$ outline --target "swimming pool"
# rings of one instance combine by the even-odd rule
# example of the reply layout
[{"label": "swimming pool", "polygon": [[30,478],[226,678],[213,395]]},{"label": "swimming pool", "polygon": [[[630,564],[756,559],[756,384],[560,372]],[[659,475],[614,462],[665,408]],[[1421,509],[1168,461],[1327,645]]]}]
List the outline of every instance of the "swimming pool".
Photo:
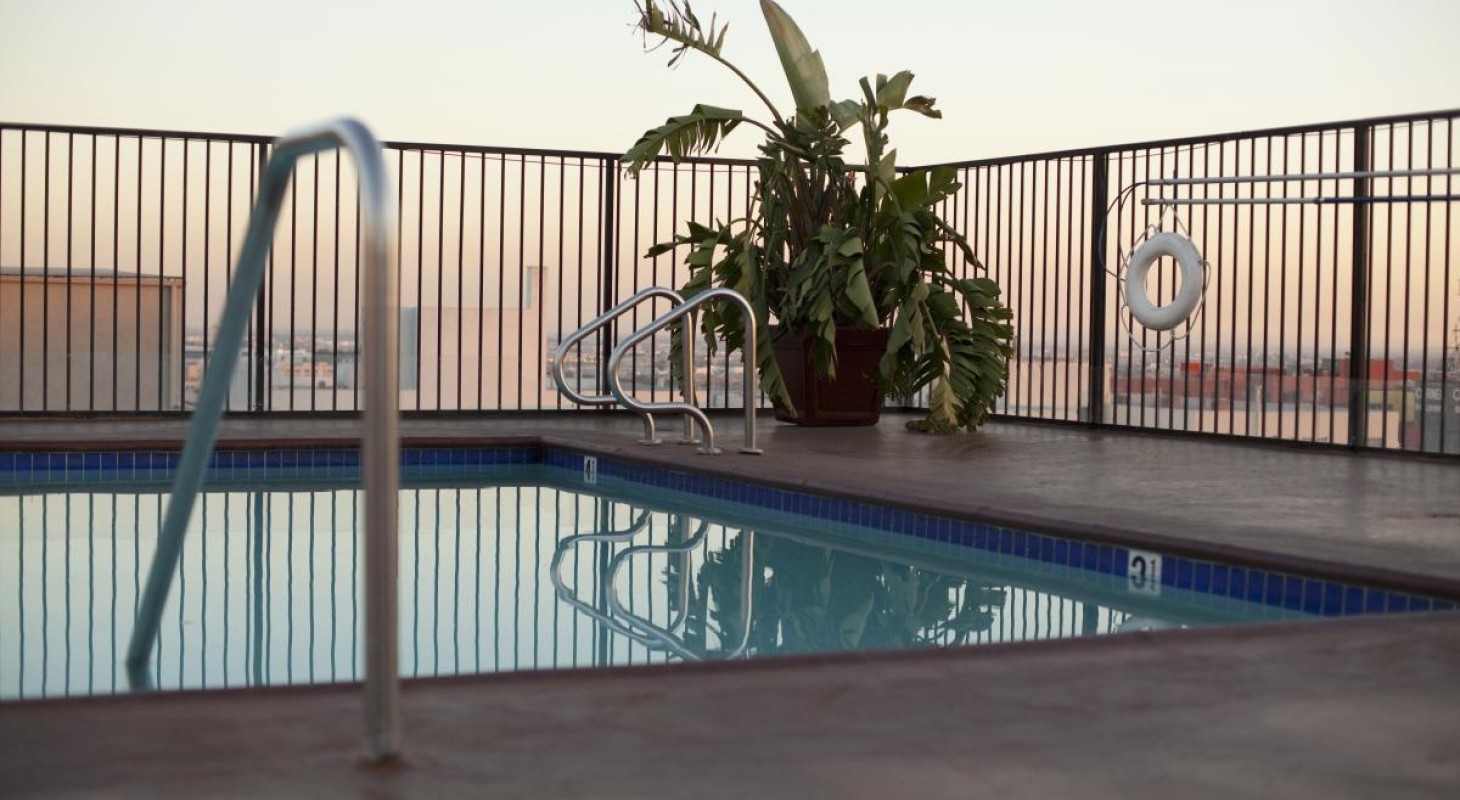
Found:
[{"label": "swimming pool", "polygon": [[[1446,600],[1137,550],[620,461],[552,447],[403,449],[400,562],[402,674],[408,677],[798,654],[850,649],[930,647],[1109,634],[1122,631],[1454,607]],[[163,690],[358,680],[361,631],[358,453],[328,450],[217,452],[187,540],[155,653],[155,681]],[[162,518],[176,453],[0,453],[0,699],[100,694],[127,690],[122,662],[143,577]]]}]

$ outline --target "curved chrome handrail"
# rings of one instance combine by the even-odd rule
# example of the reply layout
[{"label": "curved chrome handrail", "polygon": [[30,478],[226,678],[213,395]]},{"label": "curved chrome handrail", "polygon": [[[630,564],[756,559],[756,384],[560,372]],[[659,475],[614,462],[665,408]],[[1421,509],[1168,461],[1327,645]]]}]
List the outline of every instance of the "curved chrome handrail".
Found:
[{"label": "curved chrome handrail", "polygon": [[[611,395],[584,395],[568,385],[563,374],[563,359],[570,348],[577,345],[588,336],[646,300],[656,298],[668,298],[675,307],[685,302],[679,292],[663,287],[651,287],[638,292],[592,320],[560,342],[553,355],[553,364],[550,373],[560,392],[579,405],[611,405],[618,401]],[[683,352],[683,393],[687,404],[695,405],[695,391],[693,382],[694,343],[691,321],[686,319]],[[652,413],[641,411],[645,427],[644,444],[659,444]],[[684,434],[680,444],[696,444],[699,440],[694,437],[693,416],[686,414],[684,420]]]},{"label": "curved chrome handrail", "polygon": [[209,363],[180,461],[128,649],[127,670],[134,689],[151,685],[147,669],[163,610],[180,557],[183,536],[213,448],[251,309],[259,295],[273,233],[296,162],[303,156],[337,147],[354,155],[361,198],[362,246],[362,337],[364,393],[362,452],[365,504],[365,579],[366,611],[364,739],[368,755],[377,761],[394,757],[400,749],[399,716],[397,573],[397,502],[399,470],[398,408],[399,396],[399,320],[394,239],[394,205],[380,144],[366,127],[356,120],[340,119],[301,128],[276,140],[263,174],[216,339],[215,356]]},{"label": "curved chrome handrail", "polygon": [[[618,372],[623,356],[636,345],[670,324],[693,313],[698,307],[712,300],[724,298],[740,306],[744,328],[742,351],[742,361],[744,369],[743,402],[745,413],[745,437],[740,453],[759,454],[765,452],[756,446],[755,420],[757,387],[756,320],[753,308],[743,296],[731,289],[717,288],[700,293],[662,315],[629,336],[611,354],[607,370],[610,391],[621,405],[644,414],[656,412],[680,412],[692,416],[699,424],[705,441],[698,451],[708,455],[720,452],[714,445],[714,432],[707,415],[693,403],[644,403],[628,396],[623,390]],[[692,338],[692,315],[686,324],[686,340]]]}]

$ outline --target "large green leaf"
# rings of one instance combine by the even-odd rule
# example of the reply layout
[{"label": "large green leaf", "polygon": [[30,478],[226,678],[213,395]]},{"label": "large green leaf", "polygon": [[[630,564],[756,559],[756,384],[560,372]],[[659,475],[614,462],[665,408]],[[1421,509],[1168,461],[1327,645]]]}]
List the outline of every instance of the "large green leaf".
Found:
[{"label": "large green leaf", "polygon": [[835,102],[830,105],[830,112],[833,119],[836,123],[839,131],[845,131],[860,122],[863,109],[862,104],[852,100],[843,100]]},{"label": "large green leaf", "polygon": [[950,166],[942,166],[929,169],[928,187],[929,197],[926,205],[933,205],[953,195],[961,186],[957,176],[957,170]]},{"label": "large green leaf", "polygon": [[688,157],[708,152],[737,127],[745,118],[741,111],[700,104],[688,114],[670,118],[665,124],[646,132],[621,158],[631,175],[636,175],[647,164],[664,152],[677,162]]},{"label": "large green leaf", "polygon": [[669,63],[672,67],[690,48],[717,58],[721,56],[728,23],[716,29],[716,20],[713,16],[707,30],[686,3],[682,11],[672,2],[669,15],[653,0],[648,0],[640,9],[640,16],[637,27],[647,35],[659,36],[678,45]]},{"label": "large green leaf", "polygon": [[928,204],[929,196],[928,179],[927,172],[922,169],[905,174],[892,183],[892,191],[902,209],[911,209],[924,207]]},{"label": "large green leaf", "polygon": [[862,259],[858,257],[849,265],[847,285],[845,289],[846,297],[857,313],[856,321],[862,326],[868,328],[877,327],[880,320]]},{"label": "large green leaf", "polygon": [[876,82],[876,97],[879,108],[885,111],[902,107],[909,87],[914,75],[909,71],[903,70],[889,79],[886,75],[878,74]]},{"label": "large green leaf", "polygon": [[772,0],[761,0],[761,7],[799,112],[825,106],[831,103],[828,79],[820,53],[813,50],[803,33],[790,16]]},{"label": "large green leaf", "polygon": [[877,77],[875,100],[878,109],[884,114],[901,109],[910,110],[931,118],[940,119],[943,114],[934,108],[935,99],[923,96],[908,97],[907,93],[914,76],[910,71],[901,71],[889,78],[880,74]]},{"label": "large green leaf", "polygon": [[942,113],[934,107],[936,102],[934,98],[923,96],[917,96],[909,98],[903,103],[902,108],[916,112],[930,118],[938,119],[942,119]]}]

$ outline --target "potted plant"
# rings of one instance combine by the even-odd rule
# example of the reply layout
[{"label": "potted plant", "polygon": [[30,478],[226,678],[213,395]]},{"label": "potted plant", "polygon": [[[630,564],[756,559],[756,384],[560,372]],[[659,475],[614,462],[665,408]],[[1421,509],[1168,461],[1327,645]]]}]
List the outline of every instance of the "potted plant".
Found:
[{"label": "potted plant", "polygon": [[[672,64],[689,52],[701,53],[733,71],[767,107],[769,123],[730,109],[701,105],[645,133],[622,158],[631,176],[663,154],[676,161],[709,151],[742,123],[763,130],[752,208],[747,218],[709,224],[690,221],[685,232],[649,250],[651,257],[685,246],[691,276],[682,293],[689,296],[719,285],[741,292],[755,309],[760,384],[782,418],[811,424],[871,424],[884,396],[910,397],[931,385],[928,416],[908,427],[941,433],[978,427],[1005,388],[1012,328],[996,282],[986,277],[959,278],[949,269],[948,252],[958,252],[973,271],[983,271],[964,237],[939,216],[938,208],[961,187],[951,167],[900,173],[886,133],[889,114],[902,109],[939,119],[933,99],[909,94],[911,72],[861,80],[861,99],[832,102],[823,63],[789,15],[771,0],[760,3],[796,103],[795,114],[785,117],[758,86],[721,55],[727,26],[703,25],[687,5],[646,0],[639,8],[639,29],[673,48]],[[731,352],[741,347],[742,327],[737,308],[706,308],[701,324],[710,349],[722,338]],[[859,127],[865,148],[865,164],[845,163],[846,135]],[[872,414],[843,413],[847,399],[859,393],[870,401]],[[855,357],[857,346],[872,353],[864,362]],[[830,400],[829,410],[806,405]]]}]

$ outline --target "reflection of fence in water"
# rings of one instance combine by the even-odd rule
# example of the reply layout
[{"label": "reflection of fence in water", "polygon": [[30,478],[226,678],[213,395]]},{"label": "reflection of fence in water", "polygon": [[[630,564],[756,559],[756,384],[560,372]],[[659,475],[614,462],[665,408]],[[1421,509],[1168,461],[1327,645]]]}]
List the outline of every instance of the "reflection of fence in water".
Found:
[{"label": "reflection of fence in water", "polygon": [[[350,490],[205,492],[185,546],[176,589],[165,612],[156,661],[160,687],[185,688],[357,680],[362,611],[355,587],[360,577],[358,493]],[[614,502],[605,520],[595,498],[548,487],[410,488],[401,495],[402,669],[407,675],[422,676],[508,670],[664,662],[667,656],[608,632],[555,597],[545,566],[560,538],[625,521],[636,509]],[[0,496],[0,586],[14,587],[0,596],[0,698],[54,696],[126,690],[120,666],[134,616],[142,567],[150,558],[166,499],[162,493],[109,491]],[[937,604],[926,604],[916,626],[898,627],[913,617],[888,615],[895,582],[915,574],[904,565],[758,534],[756,562],[764,569],[752,644],[761,653],[892,645],[893,633],[912,644],[941,645],[1112,632],[1127,616],[1121,612],[1031,589],[987,585],[920,569],[915,573],[925,594],[934,585],[943,593]],[[690,617],[702,644],[717,649],[735,600],[715,571],[734,557],[739,531],[713,524],[690,560]],[[684,580],[677,557],[657,553],[628,561],[615,588],[631,612],[664,627],[674,617],[672,581]],[[628,543],[580,553],[565,561],[564,577],[584,598],[602,605],[604,566]],[[804,592],[789,580],[823,562],[836,572],[831,596],[787,610],[776,602]],[[875,594],[880,606],[862,626],[862,641],[832,640],[851,609]],[[645,536],[632,544],[664,543],[677,534],[667,515],[653,514]]]}]

